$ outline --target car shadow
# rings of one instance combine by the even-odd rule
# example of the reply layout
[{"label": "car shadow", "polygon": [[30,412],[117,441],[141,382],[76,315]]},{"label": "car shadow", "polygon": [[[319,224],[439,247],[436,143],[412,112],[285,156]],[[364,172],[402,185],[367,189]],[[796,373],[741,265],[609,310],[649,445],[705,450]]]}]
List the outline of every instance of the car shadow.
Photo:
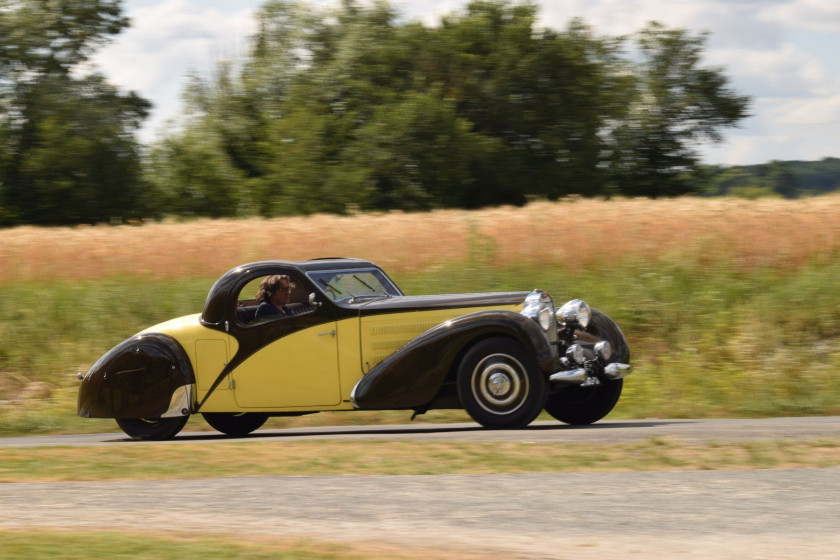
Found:
[{"label": "car shadow", "polygon": [[[259,430],[244,436],[230,436],[215,432],[185,432],[175,437],[173,441],[187,442],[192,441],[210,441],[219,440],[236,441],[240,440],[279,439],[285,440],[322,438],[329,437],[345,437],[423,434],[448,434],[492,431],[526,433],[530,432],[596,430],[635,429],[653,428],[675,424],[684,424],[695,423],[690,420],[648,420],[634,421],[612,421],[578,426],[549,422],[533,424],[525,428],[517,430],[490,430],[474,424],[432,424],[396,426],[391,425],[387,427],[375,426],[357,426],[337,428],[295,428]],[[117,442],[141,441],[128,438],[120,438],[109,441]]]}]

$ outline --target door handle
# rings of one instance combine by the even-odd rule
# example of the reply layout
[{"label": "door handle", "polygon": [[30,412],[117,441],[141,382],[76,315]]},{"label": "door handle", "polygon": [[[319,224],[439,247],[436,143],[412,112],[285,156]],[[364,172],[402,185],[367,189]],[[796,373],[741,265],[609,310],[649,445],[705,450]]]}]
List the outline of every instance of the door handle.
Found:
[{"label": "door handle", "polygon": [[318,336],[324,336],[329,335],[334,336],[336,335],[336,331],[334,330],[332,330],[327,332],[321,333],[319,333]]}]

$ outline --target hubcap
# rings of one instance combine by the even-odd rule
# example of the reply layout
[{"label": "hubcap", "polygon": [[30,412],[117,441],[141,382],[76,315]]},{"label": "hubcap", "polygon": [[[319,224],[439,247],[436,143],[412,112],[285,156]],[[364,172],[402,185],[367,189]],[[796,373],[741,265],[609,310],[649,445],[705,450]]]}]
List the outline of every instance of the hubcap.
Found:
[{"label": "hubcap", "polygon": [[490,375],[488,382],[488,388],[491,394],[496,397],[499,397],[505,394],[510,390],[511,382],[510,378],[506,374],[499,372],[495,372]]},{"label": "hubcap", "polygon": [[472,381],[473,395],[480,406],[485,410],[494,414],[508,415],[519,409],[524,403],[528,394],[528,379],[522,364],[512,356],[505,354],[493,354],[484,358],[478,363],[473,372]]}]

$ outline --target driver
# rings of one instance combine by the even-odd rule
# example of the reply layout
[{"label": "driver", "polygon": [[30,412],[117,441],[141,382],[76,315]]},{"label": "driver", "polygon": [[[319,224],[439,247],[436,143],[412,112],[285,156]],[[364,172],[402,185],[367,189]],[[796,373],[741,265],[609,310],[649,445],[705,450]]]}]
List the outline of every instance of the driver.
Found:
[{"label": "driver", "polygon": [[254,318],[262,318],[275,315],[292,315],[294,314],[288,306],[291,293],[295,286],[291,281],[289,275],[273,275],[265,278],[262,282],[256,297],[259,305]]}]

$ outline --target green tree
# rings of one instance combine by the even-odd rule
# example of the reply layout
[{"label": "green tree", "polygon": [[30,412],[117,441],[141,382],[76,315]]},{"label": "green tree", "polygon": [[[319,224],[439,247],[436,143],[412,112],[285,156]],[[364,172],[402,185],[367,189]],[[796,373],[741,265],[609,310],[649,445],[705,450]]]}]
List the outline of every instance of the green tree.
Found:
[{"label": "green tree", "polygon": [[572,20],[564,31],[537,28],[537,6],[500,1],[478,1],[446,17],[435,27],[403,22],[386,1],[363,5],[346,0],[334,11],[321,11],[291,0],[271,0],[258,13],[258,28],[251,51],[239,63],[221,62],[211,76],[194,78],[187,91],[185,127],[162,142],[159,170],[167,177],[165,157],[188,185],[179,191],[193,193],[182,200],[194,213],[219,215],[205,207],[220,187],[208,168],[221,169],[232,179],[229,211],[267,215],[390,208],[421,209],[443,206],[469,207],[526,202],[529,194],[552,199],[569,194],[673,195],[696,190],[704,177],[694,152],[697,142],[719,140],[721,128],[733,125],[745,115],[746,99],[731,92],[722,71],[701,66],[704,38],[653,24],[640,34],[639,53],[627,54],[625,38],[599,37],[582,21]]},{"label": "green tree", "polygon": [[[523,202],[526,194],[533,194],[553,198],[571,193],[598,194],[605,188],[605,176],[598,168],[605,146],[601,132],[607,124],[621,117],[624,111],[625,90],[630,84],[619,70],[620,40],[599,38],[581,20],[572,20],[564,32],[536,29],[536,7],[530,4],[516,5],[500,2],[473,2],[462,14],[446,17],[430,43],[433,54],[428,73],[445,84],[446,95],[456,100],[459,115],[473,123],[475,132],[500,140],[506,147],[497,164],[484,170],[477,179],[491,193],[482,203]],[[492,191],[501,195],[494,199]]]},{"label": "green tree", "polygon": [[139,149],[134,133],[147,115],[149,104],[134,93],[122,94],[97,74],[81,75],[79,68],[101,44],[129,24],[122,16],[119,1],[95,0],[84,2],[62,2],[51,0],[0,0],[0,147],[0,224],[25,223],[59,224],[106,220],[114,216],[131,217],[141,212],[148,201],[142,188]]},{"label": "green tree", "polygon": [[786,198],[792,199],[798,197],[800,188],[799,182],[789,165],[784,162],[777,160],[773,160],[769,165],[769,171],[767,179],[768,185],[773,191]]},{"label": "green tree", "polygon": [[633,94],[629,99],[627,115],[612,128],[613,150],[610,160],[613,178],[622,194],[638,196],[671,196],[693,191],[696,184],[689,179],[697,170],[699,157],[695,146],[704,141],[720,142],[722,128],[734,126],[747,115],[748,98],[734,93],[728,86],[728,80],[721,69],[705,67],[701,65],[706,36],[693,36],[683,29],[668,29],[657,23],[651,23],[637,35],[640,61],[631,65],[637,78]]}]

